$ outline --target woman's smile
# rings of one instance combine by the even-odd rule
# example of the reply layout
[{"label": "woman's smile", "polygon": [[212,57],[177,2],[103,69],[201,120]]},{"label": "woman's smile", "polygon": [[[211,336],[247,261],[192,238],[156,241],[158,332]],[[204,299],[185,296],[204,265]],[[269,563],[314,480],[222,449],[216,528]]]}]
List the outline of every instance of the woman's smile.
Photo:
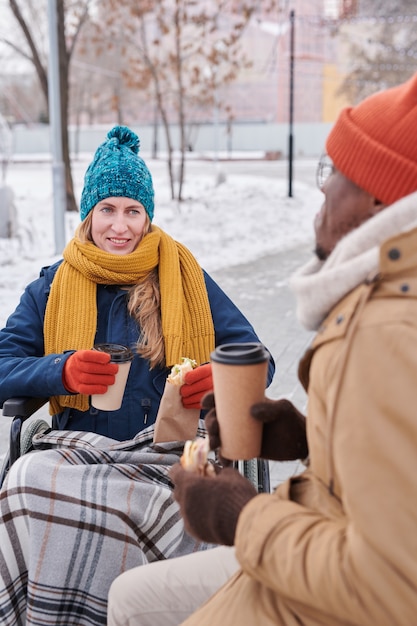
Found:
[{"label": "woman's smile", "polygon": [[137,201],[124,197],[111,197],[99,202],[93,209],[92,217],[91,236],[96,246],[103,250],[113,254],[128,254],[134,251],[141,241],[147,221],[147,215],[145,209],[142,204]]}]

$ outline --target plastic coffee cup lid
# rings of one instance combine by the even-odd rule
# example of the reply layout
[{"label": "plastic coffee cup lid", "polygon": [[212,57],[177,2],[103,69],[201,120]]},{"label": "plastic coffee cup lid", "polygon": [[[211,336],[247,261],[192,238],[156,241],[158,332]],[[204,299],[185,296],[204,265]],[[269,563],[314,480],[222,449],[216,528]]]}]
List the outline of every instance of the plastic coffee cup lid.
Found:
[{"label": "plastic coffee cup lid", "polygon": [[224,344],[217,346],[210,356],[212,361],[223,364],[228,364],[247,365],[260,363],[268,359],[269,359],[269,354],[265,347],[262,343],[254,342],[248,342],[244,343],[236,343]]},{"label": "plastic coffee cup lid", "polygon": [[133,352],[128,347],[121,344],[109,343],[94,344],[94,349],[100,351],[105,352],[111,355],[111,362],[121,363],[122,362],[131,361],[133,358]]}]

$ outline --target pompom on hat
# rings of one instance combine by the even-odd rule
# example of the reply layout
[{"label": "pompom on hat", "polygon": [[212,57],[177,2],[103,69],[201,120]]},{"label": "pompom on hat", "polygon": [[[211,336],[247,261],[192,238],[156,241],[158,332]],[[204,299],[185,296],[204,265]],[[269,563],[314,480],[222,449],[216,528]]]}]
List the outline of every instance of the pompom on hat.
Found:
[{"label": "pompom on hat", "polygon": [[116,126],[107,133],[107,140],[97,148],[93,160],[86,171],[80,205],[80,215],[82,222],[98,202],[109,197],[126,197],[136,200],[142,204],[151,221],[154,214],[154,193],[152,177],[143,159],[138,156],[140,143],[138,136],[130,128],[123,126]]},{"label": "pompom on hat", "polygon": [[342,110],[326,141],[326,151],[333,161],[335,168],[360,187],[375,197],[383,203],[388,205],[417,190],[417,73],[410,79],[401,85],[373,94],[354,107],[349,107]]}]

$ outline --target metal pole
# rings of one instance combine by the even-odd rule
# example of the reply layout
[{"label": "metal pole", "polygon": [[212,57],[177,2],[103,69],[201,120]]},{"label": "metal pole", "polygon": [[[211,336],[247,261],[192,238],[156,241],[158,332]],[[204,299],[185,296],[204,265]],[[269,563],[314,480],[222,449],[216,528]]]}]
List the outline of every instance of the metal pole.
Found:
[{"label": "metal pole", "polygon": [[215,183],[217,187],[220,184],[221,180],[220,174],[219,151],[219,106],[217,86],[216,81],[214,81],[214,101],[213,116],[214,138],[214,151],[215,173]]},{"label": "metal pole", "polygon": [[63,161],[63,155],[61,131],[62,124],[61,115],[60,84],[58,37],[57,0],[48,0],[49,51],[48,76],[48,95],[52,164],[53,199],[54,217],[55,254],[61,254],[65,244],[65,220],[66,200],[65,167]]},{"label": "metal pole", "polygon": [[290,13],[290,61],[289,80],[290,78],[289,87],[289,148],[288,152],[289,166],[288,174],[289,178],[288,196],[292,198],[293,162],[293,112],[294,90],[294,33],[295,13],[293,9]]}]

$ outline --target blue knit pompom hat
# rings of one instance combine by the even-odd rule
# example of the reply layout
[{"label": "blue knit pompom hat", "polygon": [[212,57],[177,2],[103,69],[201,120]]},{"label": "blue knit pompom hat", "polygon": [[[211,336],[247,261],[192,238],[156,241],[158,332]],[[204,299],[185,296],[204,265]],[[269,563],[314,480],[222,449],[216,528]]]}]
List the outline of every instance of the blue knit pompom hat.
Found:
[{"label": "blue knit pompom hat", "polygon": [[107,140],[98,147],[93,160],[86,171],[80,206],[80,215],[82,222],[98,202],[110,197],[126,197],[136,200],[142,204],[151,221],[154,214],[154,193],[152,177],[143,159],[138,156],[140,142],[138,137],[130,128],[123,126],[116,126],[107,133]]}]

